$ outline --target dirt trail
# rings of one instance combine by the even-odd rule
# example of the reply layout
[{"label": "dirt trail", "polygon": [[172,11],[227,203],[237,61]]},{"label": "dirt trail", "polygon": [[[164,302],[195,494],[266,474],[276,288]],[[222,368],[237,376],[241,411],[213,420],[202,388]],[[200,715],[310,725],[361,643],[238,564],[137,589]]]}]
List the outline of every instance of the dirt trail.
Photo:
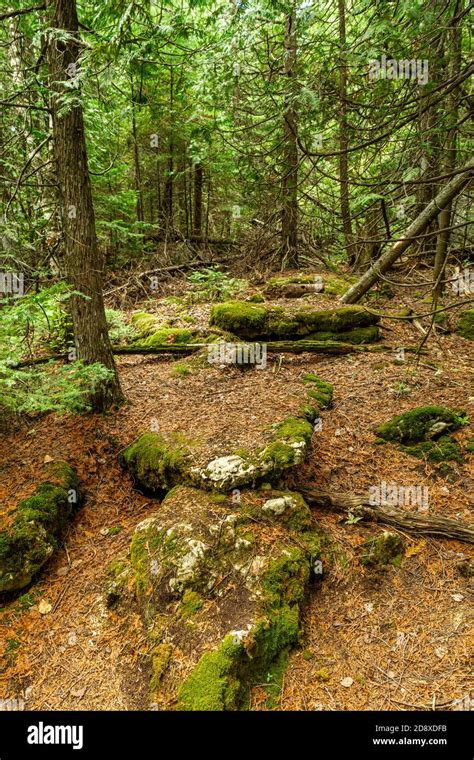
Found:
[{"label": "dirt trail", "polygon": [[[108,563],[127,548],[134,526],[160,504],[136,492],[117,462],[117,453],[157,418],[161,432],[180,431],[198,439],[208,455],[265,440],[265,429],[291,412],[299,393],[299,377],[310,368],[334,384],[334,408],[324,414],[322,431],[315,434],[313,451],[307,464],[293,478],[294,485],[305,480],[333,490],[362,491],[381,481],[429,486],[430,508],[469,522],[474,504],[472,456],[463,463],[453,463],[448,475],[389,446],[374,446],[373,426],[395,413],[430,402],[463,408],[472,419],[474,415],[472,352],[470,343],[454,336],[429,339],[430,353],[415,373],[408,362],[398,366],[390,354],[331,357],[287,357],[261,372],[214,368],[184,376],[176,376],[172,362],[131,357],[120,361],[121,378],[130,403],[114,414],[79,418],[46,416],[29,429],[3,439],[2,494],[8,509],[35,488],[46,456],[69,459],[87,489],[87,501],[70,528],[63,545],[25,595],[4,601],[0,614],[3,655],[0,667],[0,698],[26,698],[27,709],[132,709],[149,707],[143,674],[148,668],[147,645],[138,619],[133,640],[123,638],[119,620],[105,611],[102,594]],[[368,525],[344,525],[339,518],[314,511],[315,517],[340,546],[322,584],[314,587],[307,604],[301,648],[292,653],[278,704],[282,709],[404,709],[449,704],[472,693],[468,664],[472,580],[461,577],[455,566],[464,557],[473,555],[471,548],[453,541],[423,541],[406,535],[407,556],[401,565],[374,579],[357,562],[357,545],[383,529]],[[412,327],[391,323],[387,337],[394,346],[418,340]],[[252,706],[265,710],[265,689],[254,688]],[[44,616],[38,609],[42,599],[53,606]],[[470,434],[466,428],[455,437],[462,442]],[[340,685],[345,678],[352,678],[352,686]]]}]

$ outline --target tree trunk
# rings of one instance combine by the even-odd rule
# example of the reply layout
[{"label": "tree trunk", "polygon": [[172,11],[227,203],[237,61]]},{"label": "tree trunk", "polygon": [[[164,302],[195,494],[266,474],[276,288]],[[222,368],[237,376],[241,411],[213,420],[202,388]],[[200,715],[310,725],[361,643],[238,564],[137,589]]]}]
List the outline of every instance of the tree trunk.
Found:
[{"label": "tree trunk", "polygon": [[408,226],[403,237],[397,240],[393,246],[380,256],[355,284],[348,289],[341,299],[341,303],[356,303],[376,282],[380,274],[384,274],[418,236],[422,234],[433,218],[453,200],[471,180],[474,175],[474,159],[471,159],[440,191],[416,219]]},{"label": "tree trunk", "polygon": [[298,187],[298,163],[297,128],[295,102],[296,50],[296,15],[292,12],[286,16],[285,25],[284,48],[284,71],[287,78],[283,124],[284,138],[282,176],[282,233],[281,256],[282,262],[287,268],[298,267],[297,239],[298,209],[297,191]]},{"label": "tree trunk", "polygon": [[[452,207],[451,200],[438,216],[438,231],[433,274],[435,296],[441,296],[444,290],[444,276],[447,260],[447,256],[450,237],[450,231]],[[445,149],[444,171],[447,175],[454,170],[456,162],[456,146],[458,111],[458,88],[454,88],[447,96],[447,130]],[[448,69],[448,79],[454,78],[459,74],[461,63],[461,30],[457,16],[462,10],[462,3],[456,6],[455,19],[450,30],[450,37],[452,41],[451,52],[452,57]]]},{"label": "tree trunk", "polygon": [[388,505],[379,506],[371,504],[369,497],[347,493],[328,493],[312,487],[305,487],[298,489],[309,503],[333,511],[344,513],[351,512],[355,517],[359,517],[363,520],[371,520],[393,526],[402,530],[424,535],[435,535],[470,543],[474,543],[474,527],[455,520],[438,515],[425,515]]},{"label": "tree trunk", "polygon": [[51,101],[53,125],[54,152],[62,213],[65,244],[65,261],[67,278],[74,289],[82,294],[73,296],[71,300],[71,306],[77,358],[86,364],[101,363],[113,372],[113,377],[92,393],[91,402],[95,410],[103,410],[112,403],[123,398],[115,365],[107,328],[102,291],[102,277],[103,261],[98,248],[86,147],[82,106],[76,102],[70,107],[66,108],[57,101],[69,91],[65,85],[78,72],[80,51],[76,5],[74,0],[55,0],[49,4],[52,28],[68,31],[68,40],[57,39],[51,34],[48,47],[48,59],[52,92]]},{"label": "tree trunk", "polygon": [[137,133],[135,107],[135,98],[132,79],[131,89],[132,111],[132,134],[133,144],[134,166],[134,182],[137,199],[136,203],[137,221],[142,222],[144,221],[144,212],[142,190],[141,171]]},{"label": "tree trunk", "polygon": [[193,235],[198,238],[200,238],[202,234],[202,207],[203,185],[203,168],[201,163],[196,163],[194,170],[194,204],[193,227]]},{"label": "tree trunk", "polygon": [[340,149],[339,166],[340,205],[345,246],[348,260],[350,266],[355,265],[355,252],[349,198],[348,157],[347,151],[348,143],[347,100],[347,73],[346,50],[345,9],[345,0],[338,0],[339,18],[339,44],[340,64],[339,87],[340,110],[339,127],[339,145]]}]

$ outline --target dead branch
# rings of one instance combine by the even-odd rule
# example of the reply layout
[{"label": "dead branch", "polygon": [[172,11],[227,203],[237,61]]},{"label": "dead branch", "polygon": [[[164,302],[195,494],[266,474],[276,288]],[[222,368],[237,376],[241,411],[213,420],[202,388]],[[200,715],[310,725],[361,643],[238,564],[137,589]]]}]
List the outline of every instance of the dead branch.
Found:
[{"label": "dead branch", "polygon": [[434,535],[474,544],[474,525],[465,524],[460,521],[438,515],[426,515],[401,509],[390,505],[373,505],[367,495],[358,495],[350,493],[332,493],[323,491],[313,487],[303,487],[299,490],[309,504],[340,513],[349,513],[364,520],[378,522],[412,533],[424,535]]}]

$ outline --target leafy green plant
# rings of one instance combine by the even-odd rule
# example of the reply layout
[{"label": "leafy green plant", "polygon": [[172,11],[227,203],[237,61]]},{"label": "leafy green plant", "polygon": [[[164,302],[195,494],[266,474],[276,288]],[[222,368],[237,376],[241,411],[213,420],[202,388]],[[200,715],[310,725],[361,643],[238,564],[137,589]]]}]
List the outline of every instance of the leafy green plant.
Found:
[{"label": "leafy green plant", "polygon": [[107,308],[105,311],[110,340],[114,343],[122,343],[134,338],[136,335],[132,326],[126,322],[124,315],[120,311]]},{"label": "leafy green plant", "polygon": [[245,281],[235,278],[229,276],[217,267],[210,267],[194,272],[188,276],[188,281],[195,287],[188,295],[190,302],[211,301],[223,301],[241,294],[246,290],[247,284]]},{"label": "leafy green plant", "polygon": [[0,359],[0,408],[13,412],[24,413],[46,412],[50,411],[78,413],[89,411],[91,407],[88,399],[98,385],[112,377],[112,372],[100,364],[84,365],[80,360],[67,365],[59,366],[52,361],[38,367],[24,368],[13,368]]}]

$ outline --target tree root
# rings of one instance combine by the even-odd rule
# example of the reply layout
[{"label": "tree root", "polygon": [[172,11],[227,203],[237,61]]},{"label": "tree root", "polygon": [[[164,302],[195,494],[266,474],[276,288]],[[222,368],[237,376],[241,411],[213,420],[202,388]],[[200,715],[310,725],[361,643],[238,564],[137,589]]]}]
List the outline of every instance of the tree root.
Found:
[{"label": "tree root", "polygon": [[303,487],[298,489],[309,504],[333,511],[343,513],[349,512],[363,520],[379,522],[411,533],[440,536],[469,543],[474,543],[474,524],[465,524],[457,520],[437,515],[424,515],[387,505],[375,505],[371,504],[368,496],[349,493],[330,493],[311,487]]}]

